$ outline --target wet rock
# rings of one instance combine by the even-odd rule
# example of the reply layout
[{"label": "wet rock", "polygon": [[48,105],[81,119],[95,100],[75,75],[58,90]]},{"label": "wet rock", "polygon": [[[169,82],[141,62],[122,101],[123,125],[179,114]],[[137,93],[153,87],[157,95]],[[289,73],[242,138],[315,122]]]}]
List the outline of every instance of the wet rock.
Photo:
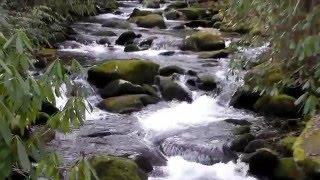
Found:
[{"label": "wet rock", "polygon": [[144,88],[143,88],[139,85],[133,84],[130,82],[123,80],[119,79],[121,80],[116,80],[111,82],[105,87],[99,91],[100,95],[104,98],[107,98],[111,97],[124,95],[129,94],[144,94],[145,92]]},{"label": "wet rock", "polygon": [[135,17],[144,16],[151,14],[153,14],[153,12],[152,11],[142,10],[141,10],[137,8],[135,8],[131,14],[130,17],[131,19]]},{"label": "wet rock", "polygon": [[197,81],[197,85],[200,90],[207,91],[211,91],[217,88],[217,84],[215,78],[213,76],[209,75],[203,75],[199,76],[199,77]]},{"label": "wet rock", "polygon": [[187,85],[192,87],[195,88],[196,88],[196,86],[197,82],[196,84],[197,79],[195,78],[191,78],[190,80],[189,78],[186,82]]},{"label": "wet rock", "polygon": [[145,40],[144,40],[139,43],[139,46],[144,49],[148,49],[152,46],[154,39],[155,38],[149,38]]},{"label": "wet rock", "polygon": [[140,51],[140,49],[137,45],[133,44],[129,44],[125,46],[124,51],[125,52],[131,52]]},{"label": "wet rock", "polygon": [[213,59],[226,58],[228,57],[230,52],[227,50],[219,50],[219,51],[203,52],[202,51],[199,55],[199,58],[208,59]]},{"label": "wet rock", "polygon": [[193,76],[197,76],[198,73],[196,71],[192,70],[188,70],[187,73],[187,75]]},{"label": "wet rock", "polygon": [[95,32],[91,35],[100,36],[117,36],[117,34],[112,31],[104,30],[106,31],[102,30],[100,31]]},{"label": "wet rock", "polygon": [[257,135],[257,139],[269,139],[274,138],[279,136],[279,133],[277,131],[273,130],[265,130],[263,131],[258,133]]},{"label": "wet rock", "polygon": [[277,154],[271,150],[269,149],[263,148],[265,149],[260,149],[258,150],[254,153],[251,156],[248,160],[249,162],[249,171],[253,174],[259,176],[265,176],[269,177],[271,176],[278,165],[279,163],[279,159]]},{"label": "wet rock", "polygon": [[231,124],[244,126],[247,125],[252,125],[252,123],[247,120],[243,119],[228,119],[224,120],[224,121]]},{"label": "wet rock", "polygon": [[250,133],[251,128],[249,128],[251,127],[247,125],[245,126],[235,127],[233,130],[233,134],[238,135],[249,133]]},{"label": "wet rock", "polygon": [[203,31],[200,31],[193,34],[185,39],[182,46],[181,47],[182,50],[201,51],[211,51],[220,50],[225,48],[225,43],[223,39],[220,34],[216,33]]},{"label": "wet rock", "polygon": [[246,134],[244,134],[237,137],[231,142],[230,146],[231,150],[239,152],[243,152],[245,147],[249,144],[248,143],[255,139],[255,138],[252,134],[248,133]]},{"label": "wet rock", "polygon": [[214,24],[210,21],[206,20],[194,20],[192,21],[191,21],[185,24],[186,26],[191,28],[204,27],[212,27],[213,25]]},{"label": "wet rock", "polygon": [[171,29],[178,30],[182,30],[186,28],[186,26],[182,24],[180,25],[175,26]]},{"label": "wet rock", "polygon": [[107,19],[109,20],[105,20],[102,25],[102,27],[116,28],[119,29],[129,29],[131,28],[130,23],[125,21],[121,21],[118,19]]},{"label": "wet rock", "polygon": [[178,2],[173,2],[168,5],[167,8],[168,9],[176,9],[187,8],[188,6],[189,5],[185,2],[177,1]]},{"label": "wet rock", "polygon": [[160,98],[158,92],[158,90],[156,86],[152,86],[145,84],[141,86],[143,87],[141,88],[143,88],[145,93],[152,96]]},{"label": "wet rock", "polygon": [[153,171],[153,167],[151,163],[148,158],[142,155],[137,155],[139,156],[136,156],[134,160],[136,164],[137,164],[140,169],[147,173],[149,173]]},{"label": "wet rock", "polygon": [[170,101],[174,100],[183,101],[192,102],[192,97],[190,92],[189,92],[176,82],[174,81],[169,77],[159,77],[159,75],[156,79],[156,83],[159,85],[162,96],[165,100]]},{"label": "wet rock", "polygon": [[273,96],[266,96],[259,98],[259,100],[255,103],[254,107],[255,111],[266,115],[276,116],[286,118],[292,118],[299,117],[299,107],[295,105],[295,103],[296,99],[290,96],[286,95],[277,95]]},{"label": "wet rock", "polygon": [[104,44],[111,45],[111,43],[109,39],[107,38],[103,38],[97,41],[97,43],[101,45],[106,45]]},{"label": "wet rock", "polygon": [[136,84],[146,84],[153,83],[156,75],[158,75],[159,65],[150,61],[137,59],[130,59],[126,60],[110,60],[104,63],[94,66],[88,70],[88,81],[92,84],[100,88],[104,87],[111,82],[118,79],[122,79]]},{"label": "wet rock", "polygon": [[50,117],[47,113],[41,112],[37,115],[37,116],[34,124],[37,125],[45,125],[50,118]]},{"label": "wet rock", "polygon": [[157,9],[160,8],[160,0],[145,0],[143,1],[144,7],[149,8]]},{"label": "wet rock", "polygon": [[113,13],[116,15],[122,15],[123,13],[124,12],[118,10]]},{"label": "wet rock", "polygon": [[122,33],[116,41],[115,43],[118,45],[121,45],[132,44],[136,38],[139,38],[140,36],[136,34],[132,31],[127,31],[123,33]]},{"label": "wet rock", "polygon": [[169,66],[163,67],[159,69],[159,74],[162,76],[170,76],[175,73],[180,74],[185,74],[185,70],[184,69],[180,67],[175,65],[173,65]]},{"label": "wet rock", "polygon": [[254,140],[250,142],[249,143],[245,148],[244,151],[246,153],[252,153],[259,149],[264,148],[265,148],[269,145],[268,144],[265,140],[261,139],[257,139],[255,140]]},{"label": "wet rock", "polygon": [[164,52],[158,54],[161,56],[171,56],[175,54],[175,51],[168,51]]},{"label": "wet rock", "polygon": [[180,12],[175,10],[171,10],[167,12],[163,15],[165,16],[167,20],[173,20],[184,19],[183,14]]},{"label": "wet rock", "polygon": [[164,20],[162,16],[158,14],[149,14],[149,15],[137,17],[136,20],[136,22],[137,26],[147,28],[152,28],[157,27],[162,29],[166,28],[166,26]]},{"label": "wet rock", "polygon": [[180,9],[176,9],[179,11],[183,13],[183,14],[187,19],[188,20],[196,20],[204,18],[210,16],[209,14],[210,14],[208,10],[201,8],[188,7],[186,8]]},{"label": "wet rock", "polygon": [[48,114],[50,116],[52,116],[59,112],[59,110],[56,106],[49,102],[45,101],[44,103],[43,101],[40,112],[42,112]]},{"label": "wet rock", "polygon": [[139,111],[144,107],[150,104],[154,104],[160,101],[158,100],[160,99],[144,94],[138,94],[134,95],[126,95],[108,98],[101,101],[98,105],[99,108],[110,112],[119,113],[129,113],[137,111]]},{"label": "wet rock", "polygon": [[146,174],[139,172],[139,168],[135,162],[131,160],[119,157],[109,156],[103,155],[105,156],[95,156],[93,157],[89,160],[99,179],[104,180],[114,180],[118,179],[133,180],[146,180],[147,178]]},{"label": "wet rock", "polygon": [[252,110],[254,109],[254,105],[261,96],[260,97],[259,93],[255,93],[245,89],[246,88],[238,88],[234,95],[232,97],[230,102],[230,106],[233,106],[234,108],[245,109]]}]

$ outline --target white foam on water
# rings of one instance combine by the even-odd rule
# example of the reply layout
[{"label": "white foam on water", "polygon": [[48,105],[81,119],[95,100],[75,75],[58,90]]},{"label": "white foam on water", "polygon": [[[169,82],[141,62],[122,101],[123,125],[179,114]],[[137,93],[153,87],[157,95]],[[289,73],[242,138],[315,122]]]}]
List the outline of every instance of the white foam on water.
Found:
[{"label": "white foam on water", "polygon": [[210,166],[204,165],[198,163],[186,161],[181,157],[178,156],[174,157],[170,157],[168,160],[168,165],[163,169],[167,175],[166,177],[149,178],[149,180],[256,180],[256,178],[247,176],[248,166],[243,163],[239,162],[235,163],[231,162],[227,163],[218,163]]},{"label": "white foam on water", "polygon": [[154,112],[150,112],[144,115],[139,114],[137,115],[143,127],[147,130],[161,131],[165,131],[177,129],[181,129],[195,125],[224,120],[228,118],[237,118],[247,116],[247,118],[253,118],[248,115],[244,115],[240,112],[232,108],[219,105],[216,99],[210,96],[206,95],[201,96],[196,98],[192,103],[182,102],[171,102],[168,108],[161,109]]},{"label": "white foam on water", "polygon": [[123,52],[124,48],[125,47],[116,45],[112,47],[108,47],[105,45],[99,45],[95,43],[93,43],[89,45],[82,45],[78,48],[67,48],[59,50],[60,51],[74,52],[81,53],[87,53],[92,54],[96,56],[104,55],[106,52],[111,51],[115,53],[119,52]]},{"label": "white foam on water", "polygon": [[110,13],[106,13],[108,14],[102,14],[95,16],[95,18],[100,19],[110,19],[114,18],[119,19],[127,19],[127,16],[117,15]]}]

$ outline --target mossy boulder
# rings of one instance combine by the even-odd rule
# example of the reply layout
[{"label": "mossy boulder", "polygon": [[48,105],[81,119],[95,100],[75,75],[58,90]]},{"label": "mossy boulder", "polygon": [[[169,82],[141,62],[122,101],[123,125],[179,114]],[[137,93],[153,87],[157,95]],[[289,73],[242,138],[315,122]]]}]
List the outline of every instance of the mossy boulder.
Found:
[{"label": "mossy boulder", "polygon": [[247,153],[252,153],[259,149],[263,148],[267,148],[268,144],[267,141],[266,141],[262,139],[257,139],[255,140],[254,140],[248,143],[249,144],[245,147],[244,152]]},{"label": "mossy boulder", "polygon": [[102,25],[102,27],[116,28],[119,29],[130,29],[131,27],[130,23],[126,21],[121,21],[118,19],[109,19],[105,21],[104,21]]},{"label": "mossy boulder", "polygon": [[191,28],[204,27],[212,27],[213,25],[213,23],[211,21],[207,20],[193,20],[184,24],[186,25],[186,26]]},{"label": "mossy boulder", "polygon": [[134,19],[135,17],[144,16],[151,14],[153,14],[153,12],[151,11],[145,10],[141,10],[137,8],[136,7],[130,15],[130,18],[128,19]]},{"label": "mossy boulder", "polygon": [[187,19],[188,20],[196,20],[204,18],[209,16],[209,14],[210,14],[208,10],[203,8],[187,7],[188,8],[176,9],[179,11],[183,13],[183,14]]},{"label": "mossy boulder", "polygon": [[137,111],[139,111],[144,107],[150,104],[154,104],[160,101],[157,97],[153,97],[145,94],[136,94],[134,95],[125,95],[114,97],[112,97],[102,100],[98,105],[99,108],[110,112],[117,113],[129,113]]},{"label": "mossy boulder", "polygon": [[117,45],[121,45],[132,44],[136,38],[140,38],[142,36],[138,34],[136,34],[132,31],[127,31],[123,33],[122,33],[115,42]]},{"label": "mossy boulder", "polygon": [[295,105],[295,103],[296,99],[290,96],[282,94],[278,95],[270,96],[265,96],[258,99],[254,106],[255,111],[267,115],[276,116],[286,118],[292,118],[299,117],[299,107]]},{"label": "mossy boulder", "polygon": [[111,97],[124,95],[129,94],[144,94],[145,92],[144,88],[143,87],[139,85],[133,84],[130,82],[123,80],[119,79],[111,82],[105,87],[99,91],[100,95],[104,98],[108,98]]},{"label": "mossy boulder", "polygon": [[186,37],[181,48],[182,50],[201,51],[211,51],[220,50],[225,48],[225,43],[221,35],[217,33],[213,32],[204,31],[200,31],[195,33],[190,36]]},{"label": "mossy boulder", "polygon": [[146,60],[134,59],[130,59],[126,60],[110,60],[98,65],[94,66],[88,70],[88,81],[92,84],[100,88],[104,87],[111,82],[118,79],[122,79],[130,82],[136,84],[146,84],[153,83],[155,77],[158,73],[159,65],[151,61]]},{"label": "mossy boulder", "polygon": [[301,169],[296,163],[292,157],[290,158],[283,158],[279,160],[279,164],[278,165],[275,169],[273,175],[274,178],[277,179],[292,180],[296,180],[305,179],[304,174]]},{"label": "mossy boulder", "polygon": [[254,110],[254,105],[260,97],[261,97],[259,93],[256,93],[249,90],[249,89],[245,87],[241,87],[239,88],[238,88],[232,97],[229,104],[235,108],[243,109]]},{"label": "mossy boulder", "polygon": [[233,130],[233,134],[238,135],[249,133],[250,133],[251,129],[250,126],[246,125],[247,126],[243,126],[235,127]]},{"label": "mossy boulder", "polygon": [[188,7],[188,3],[182,1],[178,1],[176,2],[171,2],[167,7],[167,9],[180,9],[187,8]]},{"label": "mossy boulder", "polygon": [[97,175],[100,180],[146,180],[147,176],[140,171],[137,165],[134,161],[127,159],[119,157],[107,156],[95,156],[90,159],[90,162]]},{"label": "mossy boulder", "polygon": [[103,45],[108,44],[106,45],[111,45],[111,44],[110,40],[106,37],[105,38],[101,38],[101,39],[97,41],[97,44]]},{"label": "mossy boulder", "polygon": [[297,137],[292,136],[288,136],[280,140],[277,144],[279,151],[284,154],[289,155],[291,156],[293,152],[293,146],[297,139]]},{"label": "mossy boulder", "polygon": [[175,65],[170,65],[172,66],[167,66],[160,68],[159,73],[162,76],[170,76],[175,73],[180,74],[185,74],[185,70],[184,69],[180,67]]},{"label": "mossy boulder", "polygon": [[144,0],[143,3],[144,7],[148,8],[152,8],[155,9],[160,8],[160,0]]},{"label": "mossy boulder", "polygon": [[264,149],[260,149],[255,152],[248,158],[249,168],[249,172],[253,174],[254,175],[266,177],[272,177],[272,175],[274,171],[277,167],[279,163],[279,159],[278,154],[271,150],[266,148],[262,148]]},{"label": "mossy boulder", "polygon": [[318,116],[311,118],[306,125],[305,129],[303,131],[297,139],[293,146],[293,155],[294,159],[304,170],[308,175],[313,176],[319,175],[320,169],[320,120]]},{"label": "mossy boulder", "polygon": [[125,52],[133,52],[140,51],[140,48],[135,44],[129,44],[125,46],[124,51]]},{"label": "mossy boulder", "polygon": [[211,91],[217,88],[217,82],[214,76],[207,74],[206,74],[199,76],[197,79],[196,84],[199,89],[205,91]]},{"label": "mossy boulder", "polygon": [[202,52],[199,54],[199,58],[206,59],[212,59],[227,58],[229,56],[230,52],[229,50],[218,50],[218,51]]},{"label": "mossy boulder", "polygon": [[166,28],[166,25],[162,16],[158,14],[151,14],[144,16],[140,16],[136,18],[136,22],[137,26],[147,28],[152,28],[157,27],[162,29]]},{"label": "mossy boulder", "polygon": [[165,13],[164,12],[164,16],[167,18],[165,19],[172,20],[185,19],[182,13],[178,11],[174,10],[171,10]]},{"label": "mossy boulder", "polygon": [[243,134],[237,137],[231,142],[230,147],[231,150],[239,152],[243,152],[245,147],[247,146],[249,142],[253,141],[255,138],[252,134],[248,133],[247,134]]},{"label": "mossy boulder", "polygon": [[171,79],[171,77],[159,77],[159,75],[156,79],[156,82],[159,86],[162,97],[166,100],[169,101],[175,100],[182,101],[192,102],[192,97],[190,92],[189,92],[185,89],[178,83]]}]

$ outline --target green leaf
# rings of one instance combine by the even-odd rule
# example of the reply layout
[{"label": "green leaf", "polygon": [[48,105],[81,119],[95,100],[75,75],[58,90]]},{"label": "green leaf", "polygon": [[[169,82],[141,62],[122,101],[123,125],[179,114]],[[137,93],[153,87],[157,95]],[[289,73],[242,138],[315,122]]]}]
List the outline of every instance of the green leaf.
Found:
[{"label": "green leaf", "polygon": [[3,138],[8,146],[11,146],[12,134],[8,124],[7,124],[3,118],[3,116],[0,120],[0,132]]},{"label": "green leaf", "polygon": [[31,168],[31,164],[26,151],[25,147],[21,142],[19,138],[18,137],[16,138],[17,142],[17,150],[18,154],[19,162],[22,168],[25,172],[29,172]]}]

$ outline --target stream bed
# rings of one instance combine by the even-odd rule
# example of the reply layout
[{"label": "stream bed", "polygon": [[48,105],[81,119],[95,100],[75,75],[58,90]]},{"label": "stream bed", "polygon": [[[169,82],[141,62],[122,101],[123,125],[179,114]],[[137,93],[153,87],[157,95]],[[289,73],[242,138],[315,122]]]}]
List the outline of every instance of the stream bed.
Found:
[{"label": "stream bed", "polygon": [[[56,137],[50,144],[61,156],[67,163],[71,163],[82,155],[109,154],[118,156],[131,157],[142,153],[153,164],[154,169],[148,178],[154,180],[250,180],[256,179],[247,175],[248,166],[235,158],[233,153],[224,146],[233,138],[232,130],[235,126],[223,120],[230,119],[248,120],[257,130],[263,126],[263,118],[251,112],[237,109],[229,106],[230,99],[241,82],[237,82],[234,77],[230,76],[228,63],[232,57],[217,59],[199,59],[196,53],[180,51],[179,47],[184,37],[196,30],[189,28],[178,30],[172,27],[180,25],[182,21],[165,20],[167,29],[147,29],[139,27],[131,23],[131,30],[142,35],[142,39],[153,38],[153,45],[147,50],[135,52],[124,52],[124,47],[114,43],[118,36],[127,30],[106,27],[102,27],[103,23],[111,20],[124,23],[135,8],[144,9],[137,1],[121,1],[120,15],[110,14],[102,14],[85,19],[72,25],[76,33],[72,39],[59,44],[59,53],[63,56],[74,57],[80,60],[83,66],[89,67],[105,60],[138,58],[154,61],[162,67],[170,65],[176,65],[187,70],[193,70],[201,74],[211,74],[219,81],[219,93],[210,93],[192,89],[192,103],[174,101],[168,102],[163,101],[146,107],[141,111],[129,114],[114,114],[95,108],[88,114],[84,125],[68,134],[56,134]],[[110,30],[118,35],[110,38],[111,46],[95,43],[102,37],[93,35],[102,30]],[[94,106],[102,99],[90,85],[85,78],[78,81],[92,91],[87,100]],[[251,49],[241,49],[234,57],[239,56],[253,58],[263,51],[266,47]],[[183,75],[178,78],[180,83],[184,85],[188,75]],[[231,36],[225,36],[227,44],[236,39]],[[175,53],[170,56],[163,56],[158,54],[169,51]],[[58,102],[58,107],[62,107],[66,101],[62,97]],[[165,9],[166,3],[160,9]]]}]

